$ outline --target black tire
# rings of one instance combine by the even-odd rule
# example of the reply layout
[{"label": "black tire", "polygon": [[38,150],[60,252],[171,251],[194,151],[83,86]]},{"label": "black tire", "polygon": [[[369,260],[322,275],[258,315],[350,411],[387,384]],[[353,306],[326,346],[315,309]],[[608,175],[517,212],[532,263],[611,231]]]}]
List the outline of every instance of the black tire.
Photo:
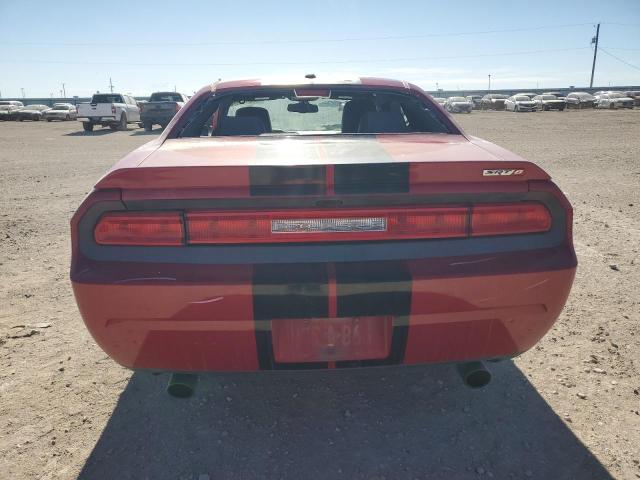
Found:
[{"label": "black tire", "polygon": [[83,127],[83,130],[88,132],[93,131],[94,125],[93,123],[89,122],[84,122],[82,123]]},{"label": "black tire", "polygon": [[517,106],[514,106],[514,112],[519,112],[519,106],[515,105]]},{"label": "black tire", "polygon": [[144,130],[147,132],[151,132],[152,130],[153,124],[149,122],[145,122],[144,125]]},{"label": "black tire", "polygon": [[122,131],[126,131],[128,127],[127,122],[127,118],[125,113],[122,113],[118,127],[118,130]]},{"label": "black tire", "polygon": [[70,116],[67,114],[65,118],[66,121],[69,121],[70,120]]},{"label": "black tire", "polygon": [[48,118],[49,119],[46,119],[47,122],[51,122],[52,120]]}]

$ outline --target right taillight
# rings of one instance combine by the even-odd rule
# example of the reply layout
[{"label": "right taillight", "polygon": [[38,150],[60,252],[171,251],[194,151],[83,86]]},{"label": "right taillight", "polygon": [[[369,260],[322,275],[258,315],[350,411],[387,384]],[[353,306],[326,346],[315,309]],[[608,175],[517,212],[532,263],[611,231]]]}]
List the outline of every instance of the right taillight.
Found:
[{"label": "right taillight", "polygon": [[543,232],[548,231],[551,227],[551,215],[547,208],[539,203],[517,203],[513,204],[480,205],[471,207],[470,236],[482,236],[516,234]]}]

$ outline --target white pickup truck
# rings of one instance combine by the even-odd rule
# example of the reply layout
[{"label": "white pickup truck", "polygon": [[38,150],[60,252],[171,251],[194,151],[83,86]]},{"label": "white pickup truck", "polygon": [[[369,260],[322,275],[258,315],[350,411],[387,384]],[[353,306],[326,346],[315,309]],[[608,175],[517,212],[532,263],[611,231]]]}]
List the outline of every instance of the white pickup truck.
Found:
[{"label": "white pickup truck", "polygon": [[113,130],[126,130],[128,123],[140,123],[140,110],[136,100],[132,97],[128,95],[113,93],[106,94],[94,94],[90,103],[78,103],[77,114],[77,119],[82,122],[84,131],[92,131],[95,125],[108,126]]}]

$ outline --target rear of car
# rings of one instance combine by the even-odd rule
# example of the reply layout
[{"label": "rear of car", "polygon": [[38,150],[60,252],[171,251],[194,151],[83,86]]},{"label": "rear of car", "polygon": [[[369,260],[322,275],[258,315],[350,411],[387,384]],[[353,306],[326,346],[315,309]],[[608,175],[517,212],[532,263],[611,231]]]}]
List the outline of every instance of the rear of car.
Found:
[{"label": "rear of car", "polygon": [[82,317],[95,340],[111,357],[127,367],[179,371],[207,371],[338,368],[343,367],[463,361],[510,357],[530,349],[555,322],[568,296],[577,263],[572,244],[572,208],[562,193],[541,168],[493,144],[465,135],[423,91],[406,83],[363,78],[351,83],[304,84],[284,87],[253,81],[224,83],[201,90],[177,115],[160,137],[128,155],[100,180],[73,217],[71,279]]},{"label": "rear of car", "polygon": [[182,107],[186,101],[186,96],[180,93],[174,92],[154,92],[151,96],[148,102],[140,104],[140,113],[141,121],[146,131],[151,131],[154,124],[158,124],[164,129],[174,116]]},{"label": "rear of car", "polygon": [[85,131],[92,131],[95,126],[109,127],[113,130],[125,130],[128,123],[139,121],[140,115],[136,100],[129,95],[113,93],[107,94],[94,94],[89,103],[82,103],[77,106],[77,119],[82,122]]}]

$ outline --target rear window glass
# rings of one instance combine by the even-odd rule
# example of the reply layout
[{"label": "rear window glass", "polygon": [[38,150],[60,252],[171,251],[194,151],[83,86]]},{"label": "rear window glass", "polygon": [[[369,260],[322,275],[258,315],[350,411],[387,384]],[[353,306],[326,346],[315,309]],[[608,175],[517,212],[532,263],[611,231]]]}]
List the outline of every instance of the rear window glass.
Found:
[{"label": "rear window glass", "polygon": [[319,89],[296,92],[292,89],[270,88],[256,91],[222,95],[218,97],[213,96],[202,102],[199,108],[195,108],[179,136],[187,137],[208,136],[238,136],[277,135],[401,133],[424,132],[449,133],[448,128],[440,113],[414,95],[384,91],[373,91],[369,89]]},{"label": "rear window glass", "polygon": [[97,94],[93,95],[91,103],[124,103],[121,95],[107,94]]},{"label": "rear window glass", "polygon": [[167,92],[166,93],[162,92],[163,93],[153,93],[151,96],[149,101],[167,101],[180,102],[182,101],[182,97],[179,93]]}]

